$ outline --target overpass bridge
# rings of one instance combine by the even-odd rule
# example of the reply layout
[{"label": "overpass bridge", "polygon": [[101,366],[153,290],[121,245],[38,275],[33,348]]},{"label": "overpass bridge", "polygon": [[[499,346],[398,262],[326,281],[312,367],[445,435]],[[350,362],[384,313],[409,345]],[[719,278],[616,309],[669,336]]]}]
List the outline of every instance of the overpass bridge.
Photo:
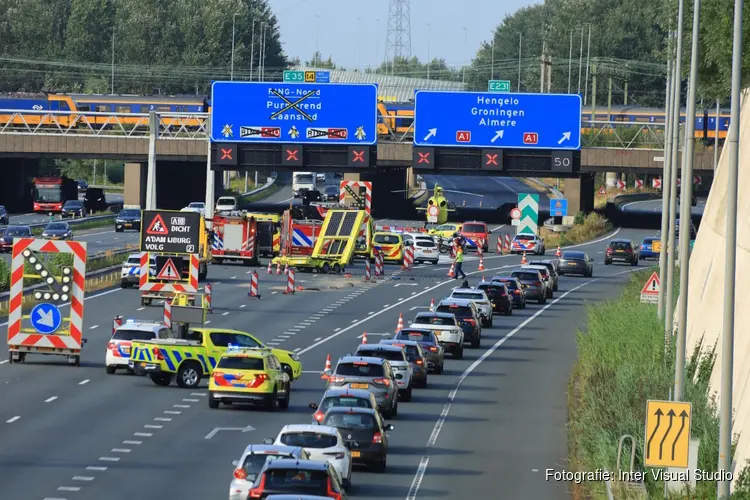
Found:
[{"label": "overpass bridge", "polygon": [[[210,148],[208,137],[208,115],[204,113],[156,113],[152,120],[148,114],[44,111],[20,111],[0,110],[0,114],[11,116],[0,128],[0,162],[7,165],[30,159],[52,158],[63,159],[107,159],[125,161],[125,203],[140,204],[145,190],[146,165],[150,154],[173,175],[182,176],[188,172],[185,163],[206,165]],[[583,134],[580,168],[581,173],[611,172],[659,175],[663,172],[663,124],[624,124],[617,122],[593,121],[586,124],[586,129],[594,132]],[[412,139],[408,133],[391,133],[388,140],[379,140],[377,147],[377,166],[410,168],[412,164]],[[695,156],[695,173],[713,175],[713,151],[698,151]],[[574,197],[581,192],[581,186],[575,182],[566,182],[575,192],[569,193]]]}]

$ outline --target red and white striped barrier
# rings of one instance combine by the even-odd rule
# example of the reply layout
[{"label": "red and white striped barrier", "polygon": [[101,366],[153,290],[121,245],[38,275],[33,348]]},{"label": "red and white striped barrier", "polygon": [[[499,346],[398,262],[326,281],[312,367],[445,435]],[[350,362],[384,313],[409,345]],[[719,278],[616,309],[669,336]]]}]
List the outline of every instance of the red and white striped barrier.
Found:
[{"label": "red and white striped barrier", "polygon": [[204,288],[205,295],[207,306],[207,310],[210,314],[211,313],[213,312],[212,305],[212,285],[209,283],[207,283]]},{"label": "red and white striped barrier", "polygon": [[255,270],[251,275],[250,290],[249,288],[248,297],[261,299],[259,292],[259,283],[258,274]]},{"label": "red and white striped barrier", "polygon": [[163,321],[164,325],[168,328],[172,328],[172,323],[171,316],[172,318],[171,303],[171,299],[165,299],[164,302]]},{"label": "red and white striped barrier", "polygon": [[370,281],[371,279],[371,264],[369,258],[365,260],[365,281]]},{"label": "red and white striped barrier", "polygon": [[380,252],[378,257],[380,265],[381,276],[385,277],[384,253],[383,255],[383,252]]},{"label": "red and white striped barrier", "polygon": [[504,251],[509,254],[511,247],[511,241],[510,234],[506,233],[504,235]]},{"label": "red and white striped barrier", "polygon": [[288,264],[285,264],[284,270],[284,274],[287,275],[288,275],[289,271],[289,268]]},{"label": "red and white striped barrier", "polygon": [[294,294],[295,292],[295,277],[294,270],[292,267],[288,272],[287,286],[285,292],[282,293],[286,294]]},{"label": "red and white striped barrier", "polygon": [[410,246],[405,248],[402,270],[411,270],[413,266],[414,251],[413,247]]},{"label": "red and white striped barrier", "polygon": [[498,235],[497,238],[496,250],[496,254],[501,255],[503,254],[503,239],[504,239],[502,235]]},{"label": "red and white striped barrier", "polygon": [[267,271],[267,272],[269,275],[273,273],[272,266],[272,262],[269,260]]},{"label": "red and white striped barrier", "polygon": [[112,334],[114,335],[114,334],[118,327],[122,326],[124,318],[123,316],[119,315],[114,317],[113,322]]}]

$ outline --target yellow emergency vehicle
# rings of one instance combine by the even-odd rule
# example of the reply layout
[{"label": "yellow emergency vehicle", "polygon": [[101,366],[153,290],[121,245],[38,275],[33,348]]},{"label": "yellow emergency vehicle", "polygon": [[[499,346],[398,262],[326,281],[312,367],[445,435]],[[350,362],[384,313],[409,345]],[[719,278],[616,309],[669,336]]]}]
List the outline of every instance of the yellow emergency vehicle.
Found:
[{"label": "yellow emergency vehicle", "polygon": [[282,368],[280,360],[276,357],[270,348],[236,348],[232,346],[219,359],[217,365],[211,374],[208,385],[208,404],[210,408],[217,409],[221,403],[230,404],[261,404],[269,411],[273,411],[278,407],[282,409],[287,409],[290,401],[291,381],[289,376]]},{"label": "yellow emergency vehicle", "polygon": [[375,232],[372,241],[372,249],[370,255],[372,261],[374,261],[374,250],[377,249],[382,253],[384,262],[403,264],[404,257],[403,252],[404,247],[402,234],[392,232]]},{"label": "yellow emergency vehicle", "polygon": [[148,375],[155,384],[168,387],[174,377],[178,386],[184,388],[194,388],[198,386],[202,378],[211,374],[217,365],[218,361],[231,345],[246,348],[267,348],[280,361],[282,370],[293,380],[298,379],[303,371],[299,356],[290,351],[268,347],[255,337],[249,333],[221,328],[200,328],[189,329],[183,338],[132,341],[129,366],[136,374]]},{"label": "yellow emergency vehicle", "polygon": [[439,236],[443,238],[451,238],[455,232],[461,233],[462,228],[463,224],[457,223],[447,223],[438,226],[429,230],[428,233],[435,236]]}]

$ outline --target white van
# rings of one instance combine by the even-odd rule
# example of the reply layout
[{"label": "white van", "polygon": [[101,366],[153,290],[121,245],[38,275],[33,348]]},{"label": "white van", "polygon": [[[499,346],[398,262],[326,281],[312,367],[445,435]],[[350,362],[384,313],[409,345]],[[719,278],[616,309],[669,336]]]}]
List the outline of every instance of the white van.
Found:
[{"label": "white van", "polygon": [[312,172],[293,172],[293,194],[295,198],[301,197],[307,191],[316,191],[316,174]]}]

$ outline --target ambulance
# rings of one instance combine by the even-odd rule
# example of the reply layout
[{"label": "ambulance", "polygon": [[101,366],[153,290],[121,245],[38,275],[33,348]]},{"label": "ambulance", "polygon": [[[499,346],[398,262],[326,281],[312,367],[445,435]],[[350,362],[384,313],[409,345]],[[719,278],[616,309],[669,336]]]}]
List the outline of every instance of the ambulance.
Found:
[{"label": "ambulance", "polygon": [[234,213],[230,215],[215,215],[213,219],[214,224],[211,251],[212,262],[220,264],[226,261],[240,261],[245,265],[258,265],[258,246],[257,225],[255,217]]},{"label": "ambulance", "polygon": [[374,251],[376,249],[382,253],[384,262],[403,264],[404,254],[404,244],[403,237],[400,233],[394,232],[379,231],[374,233],[372,241],[372,248],[370,254],[371,261],[374,261]]}]

